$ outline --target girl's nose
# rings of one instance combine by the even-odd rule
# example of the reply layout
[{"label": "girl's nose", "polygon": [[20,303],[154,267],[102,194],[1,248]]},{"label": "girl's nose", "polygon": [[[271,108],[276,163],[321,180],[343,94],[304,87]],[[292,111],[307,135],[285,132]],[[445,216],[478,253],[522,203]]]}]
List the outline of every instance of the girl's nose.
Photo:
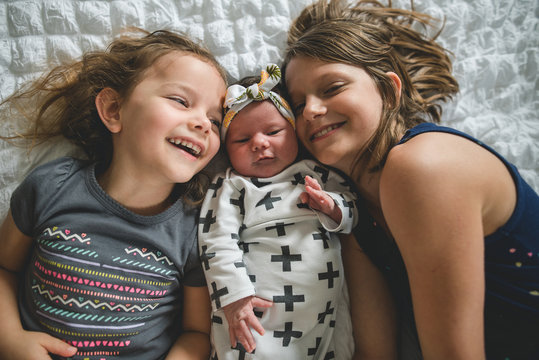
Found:
[{"label": "girl's nose", "polygon": [[211,121],[205,113],[199,112],[201,113],[194,113],[192,117],[190,123],[191,121],[191,126],[196,129],[200,130],[205,133],[211,131],[211,125],[212,127]]},{"label": "girl's nose", "polygon": [[306,99],[305,105],[303,111],[303,116],[307,121],[313,120],[317,117],[323,115],[327,112],[327,110],[325,106],[321,100],[317,98],[309,98],[311,99]]}]

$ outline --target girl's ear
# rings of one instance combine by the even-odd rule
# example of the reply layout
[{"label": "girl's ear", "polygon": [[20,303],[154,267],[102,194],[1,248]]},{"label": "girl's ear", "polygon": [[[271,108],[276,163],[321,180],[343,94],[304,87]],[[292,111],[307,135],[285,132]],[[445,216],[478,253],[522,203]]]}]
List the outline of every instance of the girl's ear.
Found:
[{"label": "girl's ear", "polygon": [[393,82],[395,86],[396,92],[396,94],[397,104],[400,98],[402,85],[401,81],[399,77],[396,73],[392,72],[387,72],[386,74]]},{"label": "girl's ear", "polygon": [[120,97],[118,93],[111,88],[105,88],[100,91],[96,97],[95,104],[99,115],[104,125],[108,128],[111,133],[117,133],[121,131],[122,125],[120,119]]}]

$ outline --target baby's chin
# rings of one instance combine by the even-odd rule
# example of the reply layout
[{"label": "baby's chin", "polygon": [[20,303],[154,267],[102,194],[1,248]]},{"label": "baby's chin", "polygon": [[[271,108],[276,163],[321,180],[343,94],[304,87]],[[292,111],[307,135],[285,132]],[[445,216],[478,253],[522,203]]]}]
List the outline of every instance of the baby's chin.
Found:
[{"label": "baby's chin", "polygon": [[262,160],[262,162],[253,167],[247,176],[259,178],[269,178],[274,176],[280,173],[287,168],[290,164],[285,164],[287,165],[277,163],[274,161],[266,160]]}]

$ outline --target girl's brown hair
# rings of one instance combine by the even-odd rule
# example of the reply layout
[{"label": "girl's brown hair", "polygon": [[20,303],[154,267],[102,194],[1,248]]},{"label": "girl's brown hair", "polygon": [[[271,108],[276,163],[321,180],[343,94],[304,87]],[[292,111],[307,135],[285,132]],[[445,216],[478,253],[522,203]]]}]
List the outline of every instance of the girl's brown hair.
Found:
[{"label": "girl's brown hair", "polygon": [[[434,122],[440,122],[442,110],[439,101],[446,101],[458,92],[458,83],[451,74],[452,66],[447,51],[434,41],[440,32],[429,38],[413,28],[414,25],[432,26],[434,19],[427,15],[410,10],[391,8],[391,0],[388,8],[376,1],[363,0],[352,4],[342,0],[319,0],[318,2],[306,7],[290,26],[284,62],[281,68],[285,78],[286,67],[292,58],[298,56],[310,57],[326,62],[347,64],[363,68],[374,81],[383,100],[383,107],[380,125],[375,133],[357,157],[354,168],[366,166],[373,171],[382,167],[390,149],[399,140],[399,136],[406,130],[429,119]],[[397,92],[393,81],[387,76],[386,72],[395,72],[402,81],[401,97],[397,99]]]},{"label": "girl's brown hair", "polygon": [[[30,148],[53,137],[62,136],[69,140],[84,151],[89,160],[108,166],[112,157],[112,138],[110,133],[100,120],[95,104],[96,95],[104,88],[112,88],[125,100],[142,78],[145,71],[160,57],[174,51],[182,52],[193,55],[214,66],[227,84],[226,73],[208,50],[184,36],[170,31],[161,30],[150,33],[139,29],[135,30],[142,35],[132,34],[128,36],[122,36],[112,42],[106,50],[89,52],[83,55],[81,60],[68,64],[58,66],[44,76],[16,92],[1,104],[23,115],[28,122],[27,130],[12,136],[1,136],[5,140],[25,139],[30,141]],[[195,176],[183,189],[187,199],[198,201],[203,199],[205,182],[200,176]]]}]

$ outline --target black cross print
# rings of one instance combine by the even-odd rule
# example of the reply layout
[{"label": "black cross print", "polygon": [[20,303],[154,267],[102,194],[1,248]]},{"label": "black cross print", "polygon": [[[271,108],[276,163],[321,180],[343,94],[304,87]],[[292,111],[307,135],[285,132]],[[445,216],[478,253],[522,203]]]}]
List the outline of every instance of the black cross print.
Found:
[{"label": "black cross print", "polygon": [[291,270],[291,262],[294,261],[301,261],[302,257],[301,258],[301,254],[290,254],[290,251],[289,246],[281,246],[282,254],[283,255],[272,255],[271,258],[271,262],[282,262],[282,271],[285,272],[290,272]]},{"label": "black cross print", "polygon": [[215,198],[217,193],[217,190],[222,186],[223,182],[224,179],[220,177],[219,176],[215,183],[213,183],[209,186],[209,190],[213,190],[214,191],[212,197],[213,198]]},{"label": "black cross print", "polygon": [[211,269],[210,268],[209,264],[209,260],[214,257],[215,257],[216,253],[215,252],[209,253],[206,252],[208,246],[204,245],[202,247],[202,253],[200,256],[200,258],[204,265],[204,269],[207,270]]},{"label": "black cross print", "polygon": [[244,200],[245,194],[245,190],[244,188],[240,190],[240,195],[238,199],[230,199],[230,204],[239,207],[240,211],[240,214],[243,215],[245,214]]},{"label": "black cross print", "polygon": [[220,317],[216,315],[213,315],[212,318],[212,323],[223,324],[223,319]]},{"label": "black cross print", "polygon": [[326,308],[324,312],[318,314],[318,319],[320,324],[323,324],[327,315],[330,315],[334,313],[334,308],[331,308],[331,301],[328,301],[326,305]]},{"label": "black cross print", "polygon": [[321,337],[317,337],[316,339],[316,343],[314,347],[312,348],[308,348],[308,355],[310,356],[314,356],[319,347],[321,343],[322,338]]},{"label": "black cross print", "polygon": [[314,171],[320,174],[321,175],[321,179],[323,183],[326,183],[328,179],[329,174],[329,170],[325,168],[319,166],[315,166]]},{"label": "black cross print", "polygon": [[282,200],[281,197],[271,197],[271,191],[269,191],[264,197],[264,198],[259,201],[256,205],[255,207],[257,207],[263,205],[266,207],[266,210],[274,209],[273,202],[276,202]]},{"label": "black cross print", "polygon": [[292,223],[286,224],[282,222],[278,222],[280,223],[276,223],[275,226],[270,226],[265,228],[266,231],[269,231],[275,229],[277,230],[277,235],[280,236],[285,236],[286,234],[285,227],[288,226],[294,225],[296,223]]},{"label": "black cross print", "polygon": [[335,355],[333,351],[331,351],[327,353],[326,354],[324,358],[324,360],[330,360],[335,358]]},{"label": "black cross print", "polygon": [[293,180],[290,182],[294,185],[300,184],[304,184],[305,182],[304,178],[302,174],[298,172],[299,173],[297,173],[293,175],[295,180]]},{"label": "black cross print", "polygon": [[[238,360],[244,360],[247,353],[247,352],[243,346],[240,342],[236,342],[236,347],[232,347],[233,350],[237,350],[239,351],[239,355]],[[256,349],[251,353],[254,354],[256,350]]]},{"label": "black cross print", "polygon": [[242,249],[244,253],[248,253],[249,251],[249,246],[251,245],[255,245],[260,243],[258,242],[244,242],[242,241],[238,243],[238,247],[239,245],[240,249]]},{"label": "black cross print", "polygon": [[309,208],[308,204],[304,203],[300,203],[302,202],[298,203],[297,202],[297,207],[301,209],[304,208],[302,209],[307,209]]},{"label": "black cross print", "polygon": [[[343,196],[342,201],[344,209],[345,208],[349,208],[348,215],[348,217],[352,217],[353,215],[354,202],[353,201],[349,201],[347,202]],[[341,196],[342,198],[342,195]]]},{"label": "black cross print", "polygon": [[285,305],[285,311],[293,311],[294,309],[294,302],[305,302],[305,298],[304,295],[293,295],[292,286],[290,285],[285,285],[284,288],[284,295],[277,296],[273,296],[273,302],[278,303],[284,303]]},{"label": "black cross print", "polygon": [[327,262],[327,269],[328,271],[324,273],[318,273],[318,279],[321,280],[328,280],[328,288],[333,288],[334,286],[334,279],[339,277],[339,270],[333,271],[333,266],[332,262]]},{"label": "black cross print", "polygon": [[246,266],[244,262],[242,261],[238,261],[240,262],[235,262],[234,265],[236,268],[245,268]]},{"label": "black cross print", "polygon": [[203,224],[203,233],[205,233],[209,232],[211,225],[215,223],[216,221],[216,217],[212,216],[213,214],[213,210],[209,209],[206,215],[206,217],[200,217],[199,222],[199,223]]},{"label": "black cross print", "polygon": [[217,309],[221,309],[220,297],[225,295],[228,294],[228,290],[226,286],[218,290],[215,282],[212,282],[211,285],[213,291],[210,297],[212,301],[216,301],[215,302]]},{"label": "black cross print", "polygon": [[296,331],[292,330],[293,323],[291,322],[286,322],[285,325],[285,330],[283,331],[274,331],[274,335],[272,335],[276,338],[283,338],[283,345],[284,347],[288,347],[290,343],[292,337],[296,338],[300,338],[302,336],[302,332],[300,331]]},{"label": "black cross print", "polygon": [[330,248],[329,247],[328,241],[329,239],[324,228],[320,227],[318,227],[318,230],[321,232],[313,234],[313,239],[316,240],[321,240],[323,244],[324,249]]},{"label": "black cross print", "polygon": [[257,179],[259,178],[255,178],[254,177],[250,178],[251,182],[258,188],[264,187],[264,186],[272,184],[271,182],[262,182]]}]

